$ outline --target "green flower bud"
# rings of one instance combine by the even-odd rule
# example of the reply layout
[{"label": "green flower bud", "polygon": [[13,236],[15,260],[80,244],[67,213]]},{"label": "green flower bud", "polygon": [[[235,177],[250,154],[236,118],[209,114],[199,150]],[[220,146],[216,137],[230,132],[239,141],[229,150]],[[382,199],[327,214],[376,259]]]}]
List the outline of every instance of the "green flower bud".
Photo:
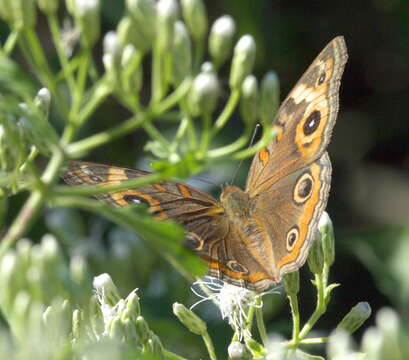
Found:
[{"label": "green flower bud", "polygon": [[332,222],[327,212],[324,211],[320,219],[318,226],[321,236],[324,255],[324,260],[327,265],[330,266],[332,265],[335,259],[335,248],[334,231],[333,227]]},{"label": "green flower bud", "polygon": [[352,359],[350,360],[357,359],[353,355],[352,344],[352,340],[350,336],[347,332],[342,329],[338,329],[332,333],[329,339],[327,350],[328,358],[331,359]]},{"label": "green flower bud", "polygon": [[[385,344],[385,339],[381,330],[375,327],[371,327],[365,331],[362,340],[361,344],[362,351],[367,355],[367,359],[376,360],[385,360],[383,348]],[[388,356],[394,356],[388,353]],[[399,359],[399,356],[395,358]]]},{"label": "green flower bud", "polygon": [[75,283],[80,284],[85,284],[87,281],[89,276],[87,262],[83,256],[78,254],[74,254],[70,259],[69,268],[70,276]]},{"label": "green flower bud", "polygon": [[284,275],[283,280],[285,289],[287,294],[290,295],[297,295],[300,289],[300,284],[299,271],[295,271]]},{"label": "green flower bud", "polygon": [[179,9],[178,4],[176,0],[159,0],[157,3],[157,40],[159,43],[159,47],[161,51],[168,51],[172,48],[174,40],[174,34],[175,22],[177,21],[179,14]]},{"label": "green flower bud", "polygon": [[139,315],[140,317],[141,310],[139,301],[139,297],[136,293],[136,291],[132,291],[128,296],[126,299],[126,307],[131,317],[136,319]]},{"label": "green flower bud", "polygon": [[73,14],[75,21],[81,32],[81,40],[84,47],[91,48],[96,43],[99,38],[100,34],[100,0],[73,0],[74,9]]},{"label": "green flower bud", "polygon": [[121,77],[121,82],[125,92],[131,94],[139,92],[143,84],[143,78],[142,67],[139,61],[139,55],[134,46],[128,43],[125,47],[122,53],[121,64],[122,68]]},{"label": "green flower bud", "polygon": [[152,0],[127,0],[126,3],[129,12],[134,20],[133,25],[135,29],[134,32],[138,34],[138,43],[134,44],[138,50],[144,52],[150,49],[154,40],[155,36],[156,22],[156,13],[155,2]]},{"label": "green flower bud", "polygon": [[[377,326],[383,333],[386,339],[396,339],[399,337],[400,331],[399,317],[395,310],[388,308],[383,308],[378,311],[376,318],[376,322]],[[367,306],[369,307],[369,303]],[[369,310],[370,312],[370,307]]]},{"label": "green flower bud", "polygon": [[221,66],[226,60],[230,56],[233,44],[233,40],[235,32],[235,23],[232,17],[225,15],[216,20],[213,25],[210,32],[209,41],[209,51],[212,57],[213,61],[217,67]]},{"label": "green flower bud", "polygon": [[148,341],[149,338],[151,334],[151,332],[148,325],[145,320],[142,316],[138,316],[138,317],[135,322],[135,328],[137,336],[138,336],[139,342],[141,345],[145,345]]},{"label": "green flower bud", "polygon": [[135,21],[133,17],[129,16],[124,16],[120,21],[117,28],[118,39],[120,44],[123,46],[130,44],[132,45],[141,52],[144,53],[149,50],[152,44],[152,41],[147,39],[144,34],[140,30]]},{"label": "green flower bud", "polygon": [[109,325],[109,335],[112,339],[116,339],[121,340],[123,337],[125,333],[125,330],[121,321],[119,317],[117,316],[116,316],[112,318]]},{"label": "green flower bud", "polygon": [[312,242],[311,248],[309,252],[307,260],[310,271],[314,274],[321,274],[323,269],[324,263],[324,257],[321,237],[319,232],[317,231],[316,230],[316,235]]},{"label": "green flower bud", "polygon": [[270,127],[273,122],[275,116],[278,108],[280,95],[279,82],[278,78],[275,72],[269,71],[263,78],[261,84],[260,113],[260,117],[262,122],[264,126]]},{"label": "green flower bud", "polygon": [[44,154],[49,154],[52,148],[56,146],[58,142],[58,135],[52,126],[48,121],[46,112],[48,112],[48,106],[47,104],[48,100],[44,100],[44,98],[37,97],[34,102],[34,106],[29,107],[24,103],[19,105],[21,111],[24,115],[18,120],[18,125],[26,138],[30,143],[34,145]]},{"label": "green flower bud", "polygon": [[6,22],[8,23],[12,23],[13,21],[13,14],[12,1],[8,0],[0,0],[0,18]]},{"label": "green flower bud", "polygon": [[58,9],[58,4],[59,0],[37,0],[38,5],[41,10],[46,14],[50,14],[55,13]]},{"label": "green flower bud", "polygon": [[114,87],[118,85],[122,68],[121,61],[122,47],[120,43],[116,32],[110,31],[104,36],[103,45],[104,53],[103,58],[103,62],[108,79],[110,85]]},{"label": "green flower bud", "polygon": [[184,325],[193,333],[200,335],[204,335],[207,331],[207,326],[205,322],[192,311],[188,309],[182,304],[178,303],[173,303],[173,312]]},{"label": "green flower bud", "polygon": [[11,312],[13,315],[12,327],[14,335],[16,336],[18,340],[24,342],[26,338],[26,333],[28,326],[27,322],[30,310],[30,306],[32,302],[31,295],[25,291],[21,291],[17,293],[14,301],[13,308]]},{"label": "green flower bud", "polygon": [[252,72],[254,65],[256,53],[256,45],[252,36],[250,35],[245,35],[240,38],[235,47],[232,62],[229,83],[231,89],[236,89],[240,88],[246,76],[248,76]]},{"label": "green flower bud", "polygon": [[[21,29],[33,27],[36,25],[37,12],[36,11],[35,0],[2,0],[3,4],[0,3],[0,6],[6,5],[5,9],[3,11],[6,17],[5,20],[9,19],[8,20],[13,28],[21,30]],[[11,3],[8,6],[5,4],[7,2]],[[11,13],[8,12],[11,10]]]},{"label": "green flower bud", "polygon": [[75,309],[72,314],[72,332],[73,342],[76,343],[81,339],[82,333],[82,326],[81,328],[82,320],[82,314],[79,309]]},{"label": "green flower bud", "polygon": [[98,276],[94,277],[93,283],[93,287],[94,287],[99,299],[100,304],[106,304],[112,306],[114,306],[120,299],[119,293],[117,289],[110,276],[106,273],[105,273]]},{"label": "green flower bud", "polygon": [[352,308],[349,312],[341,321],[337,326],[337,329],[342,329],[350,333],[355,332],[358,328],[362,326],[364,322],[368,319],[371,314],[371,308],[368,302],[360,302]]},{"label": "green flower bud", "polygon": [[177,21],[175,24],[174,34],[175,34],[174,40],[174,44],[172,50],[173,67],[172,76],[173,83],[177,86],[178,85],[189,76],[191,75],[192,69],[192,57],[191,42],[186,27],[182,21]]},{"label": "green flower bud", "polygon": [[258,85],[256,77],[253,75],[248,75],[243,82],[242,87],[242,94],[240,104],[240,111],[244,122],[248,125],[252,125],[257,121],[257,117],[259,108]]},{"label": "green flower bud", "polygon": [[250,359],[251,357],[249,352],[244,344],[238,341],[233,341],[228,347],[228,354],[230,359],[233,360],[243,360]]},{"label": "green flower bud", "polygon": [[219,93],[219,87],[218,80],[216,74],[212,73],[199,73],[195,78],[193,82],[191,91],[190,91],[188,99],[189,107],[193,115],[197,116],[201,114],[211,114],[214,110],[216,106]]},{"label": "green flower bud", "polygon": [[147,345],[150,353],[156,357],[154,358],[161,358],[163,353],[163,347],[161,342],[158,336],[154,334],[152,334],[150,339],[148,341]]},{"label": "green flower bud", "polygon": [[204,4],[202,0],[182,0],[181,3],[182,7],[183,17],[194,40],[202,40],[206,35],[208,25],[207,18],[206,10]]},{"label": "green flower bud", "polygon": [[45,119],[48,119],[49,112],[51,99],[51,95],[50,91],[46,88],[43,88],[38,91],[37,95],[34,100],[34,103],[37,108],[41,111],[41,113]]},{"label": "green flower bud", "polygon": [[210,73],[215,74],[216,72],[214,65],[211,62],[207,61],[201,65],[201,72],[204,73]]}]

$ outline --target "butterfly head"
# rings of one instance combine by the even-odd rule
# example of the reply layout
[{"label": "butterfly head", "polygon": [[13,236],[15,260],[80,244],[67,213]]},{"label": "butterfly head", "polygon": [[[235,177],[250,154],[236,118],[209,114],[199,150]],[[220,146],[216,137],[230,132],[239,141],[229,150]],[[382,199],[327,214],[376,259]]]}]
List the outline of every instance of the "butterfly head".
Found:
[{"label": "butterfly head", "polygon": [[249,195],[238,187],[234,186],[226,186],[223,190],[220,198],[227,215],[229,218],[238,220],[243,219],[247,219],[250,214],[250,209],[249,205],[250,203],[249,199]]}]

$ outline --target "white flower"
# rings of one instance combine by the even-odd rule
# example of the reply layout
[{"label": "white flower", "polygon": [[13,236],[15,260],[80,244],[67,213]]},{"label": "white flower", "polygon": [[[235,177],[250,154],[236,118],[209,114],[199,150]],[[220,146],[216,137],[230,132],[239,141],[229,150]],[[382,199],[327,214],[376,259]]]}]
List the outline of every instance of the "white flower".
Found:
[{"label": "white flower", "polygon": [[[192,286],[192,292],[202,299],[193,305],[190,309],[207,300],[212,300],[219,308],[223,319],[227,319],[228,322],[237,334],[240,340],[244,337],[251,337],[250,330],[246,328],[247,322],[247,315],[249,307],[255,307],[259,308],[263,306],[259,301],[263,295],[273,292],[276,292],[276,288],[266,292],[259,294],[241,287],[235,286],[216,279],[212,277],[207,276],[205,281],[198,281],[193,284],[198,286],[207,295],[204,295]],[[213,292],[209,295],[207,294]]]}]

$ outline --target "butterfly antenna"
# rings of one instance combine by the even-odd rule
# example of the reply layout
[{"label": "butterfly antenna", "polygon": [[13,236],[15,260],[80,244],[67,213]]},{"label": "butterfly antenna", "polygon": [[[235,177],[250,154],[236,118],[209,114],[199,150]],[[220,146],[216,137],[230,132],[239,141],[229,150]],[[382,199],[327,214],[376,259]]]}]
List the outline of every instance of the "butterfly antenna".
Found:
[{"label": "butterfly antenna", "polygon": [[[250,141],[248,148],[252,146],[256,135],[259,128],[260,128],[260,124],[256,124],[255,128],[253,132],[253,134]],[[241,167],[244,160],[243,158],[239,163],[238,166],[235,171],[232,177],[231,184],[233,184],[236,177],[240,168]]]}]

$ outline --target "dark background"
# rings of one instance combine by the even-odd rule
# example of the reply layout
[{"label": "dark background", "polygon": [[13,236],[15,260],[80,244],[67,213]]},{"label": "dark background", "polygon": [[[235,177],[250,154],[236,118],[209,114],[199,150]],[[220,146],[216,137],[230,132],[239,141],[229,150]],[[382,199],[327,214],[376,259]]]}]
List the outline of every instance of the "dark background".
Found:
[{"label": "dark background", "polygon": [[[227,1],[206,1],[210,22],[225,14],[230,14],[236,21],[238,35],[249,33],[255,37],[257,45],[257,57],[255,73],[259,79],[268,70],[275,70],[280,77],[282,97],[286,95],[314,58],[331,39],[338,35],[344,35],[348,48],[349,58],[342,81],[340,96],[340,109],[329,152],[333,165],[333,184],[327,210],[332,218],[335,228],[337,255],[330,280],[341,283],[341,287],[335,291],[327,315],[318,325],[318,329],[331,330],[348,310],[359,301],[369,301],[374,311],[384,306],[392,306],[398,310],[403,319],[409,320],[409,122],[407,107],[409,103],[409,1],[401,0],[314,1],[232,0]],[[190,285],[141,243],[134,255],[145,258],[134,265],[135,282],[125,283],[124,288],[140,287],[143,311],[168,348],[181,344],[185,356],[202,350],[199,338],[173,323],[177,321],[170,316],[172,302],[179,301],[189,305],[197,300],[188,294]],[[104,146],[88,156],[88,160],[133,167],[149,168],[149,159],[142,149],[148,139],[141,131]],[[288,306],[283,297],[271,296],[266,298],[266,321],[269,331],[290,336],[290,314]],[[100,110],[83,131],[82,136],[96,132],[118,123],[129,115],[112,99]],[[200,305],[198,309],[202,316],[209,321],[211,334],[218,346],[225,348],[231,334],[220,320],[218,310],[211,305]],[[103,32],[114,29],[123,12],[123,1],[105,1],[103,3]],[[302,316],[306,318],[314,308],[315,300],[309,281],[310,274],[305,268],[302,272],[303,288],[300,295]],[[219,184],[231,181],[231,174],[238,164],[226,164],[223,171],[211,169],[202,176]],[[220,141],[226,143],[238,137],[243,129],[237,114],[230,122]],[[249,165],[249,160],[240,169],[235,185],[244,185]],[[46,24],[38,25],[46,45],[48,37]],[[110,227],[104,220],[92,220],[88,222]],[[102,56],[98,47],[95,51],[96,58]],[[223,70],[226,80],[228,66]],[[166,132],[173,130],[168,127],[161,129]],[[219,190],[216,186],[213,190],[216,196]]]}]

